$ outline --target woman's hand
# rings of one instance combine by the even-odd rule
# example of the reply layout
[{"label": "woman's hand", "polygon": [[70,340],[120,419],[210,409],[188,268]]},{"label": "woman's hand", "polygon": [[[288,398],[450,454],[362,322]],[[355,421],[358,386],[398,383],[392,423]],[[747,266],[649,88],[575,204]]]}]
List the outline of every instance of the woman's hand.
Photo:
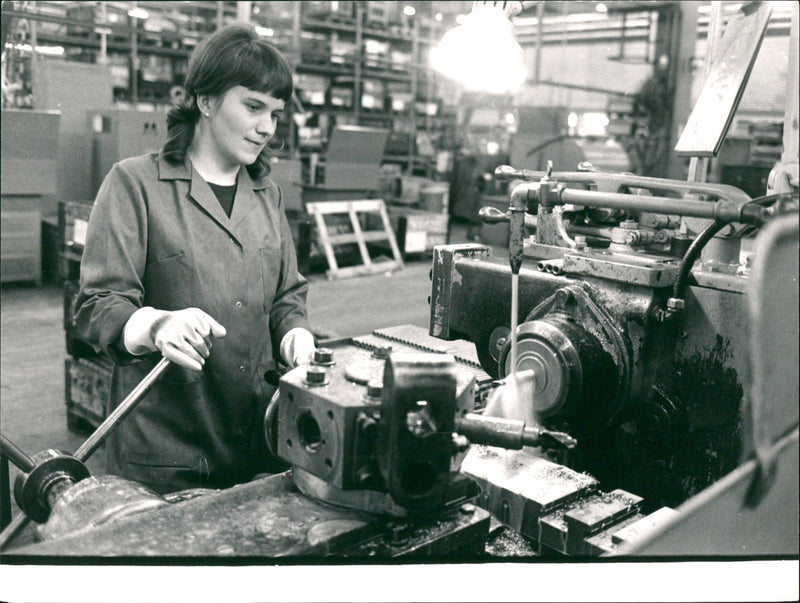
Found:
[{"label": "woman's hand", "polygon": [[284,336],[280,345],[280,353],[281,357],[287,364],[291,368],[311,362],[316,348],[313,335],[307,330],[301,327],[295,327],[288,331]]},{"label": "woman's hand", "polygon": [[189,308],[183,310],[165,313],[154,321],[150,329],[150,334],[155,345],[167,359],[178,365],[197,371],[202,370],[204,363],[210,352],[214,338],[226,336],[226,329],[205,312],[197,308]]},{"label": "woman's hand", "polygon": [[125,346],[131,354],[138,355],[158,350],[169,360],[178,365],[191,370],[200,371],[210,352],[214,338],[224,337],[226,332],[225,328],[204,311],[197,308],[189,308],[172,312],[160,310],[150,307],[145,307],[136,311],[126,323],[124,334]]}]

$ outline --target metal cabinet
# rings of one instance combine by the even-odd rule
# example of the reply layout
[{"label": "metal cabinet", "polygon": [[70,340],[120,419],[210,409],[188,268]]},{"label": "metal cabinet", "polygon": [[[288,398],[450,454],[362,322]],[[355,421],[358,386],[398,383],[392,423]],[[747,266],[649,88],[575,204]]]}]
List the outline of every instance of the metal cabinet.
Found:
[{"label": "metal cabinet", "polygon": [[129,110],[105,110],[89,112],[88,116],[89,122],[89,130],[92,134],[92,197],[95,196],[104,178],[114,164],[123,159],[159,150],[166,140],[166,111],[149,112]]}]

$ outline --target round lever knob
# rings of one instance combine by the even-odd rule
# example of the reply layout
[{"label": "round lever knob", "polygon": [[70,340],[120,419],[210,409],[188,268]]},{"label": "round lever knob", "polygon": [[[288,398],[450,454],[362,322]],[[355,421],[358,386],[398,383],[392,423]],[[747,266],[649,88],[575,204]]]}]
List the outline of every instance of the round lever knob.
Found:
[{"label": "round lever knob", "polygon": [[524,175],[518,170],[508,165],[500,165],[495,169],[494,174],[496,180],[501,183],[510,182],[511,180],[524,178]]},{"label": "round lever knob", "polygon": [[491,224],[506,222],[510,222],[510,216],[506,213],[492,206],[487,206],[480,208],[478,216],[484,223]]}]

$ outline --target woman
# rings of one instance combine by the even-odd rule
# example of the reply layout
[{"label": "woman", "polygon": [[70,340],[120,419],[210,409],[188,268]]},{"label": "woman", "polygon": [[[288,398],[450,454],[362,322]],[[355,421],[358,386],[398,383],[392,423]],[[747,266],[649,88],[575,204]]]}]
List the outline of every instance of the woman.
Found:
[{"label": "woman", "polygon": [[272,394],[279,361],[291,367],[307,360],[314,350],[314,338],[307,329],[306,306],[307,282],[297,271],[295,252],[279,189],[269,177],[268,143],[275,133],[276,122],[292,94],[292,73],[281,55],[246,25],[233,25],[221,29],[199,44],[190,58],[185,85],[186,99],[168,113],[168,140],[160,152],[123,160],[112,168],[100,188],[90,219],[81,271],[81,287],[75,310],[79,333],[115,360],[111,401],[113,409],[164,355],[174,364],[107,441],[107,471],[137,481],[162,494],[192,487],[227,487],[281,466],[267,455],[262,426],[264,410]]}]

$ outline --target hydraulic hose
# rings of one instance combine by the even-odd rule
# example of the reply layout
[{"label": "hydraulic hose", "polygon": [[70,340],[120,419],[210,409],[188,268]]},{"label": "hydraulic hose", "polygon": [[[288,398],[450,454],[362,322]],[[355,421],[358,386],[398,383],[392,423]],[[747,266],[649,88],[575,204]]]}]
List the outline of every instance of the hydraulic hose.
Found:
[{"label": "hydraulic hose", "polygon": [[[675,299],[683,299],[689,276],[691,269],[705,246],[727,223],[717,220],[715,220],[704,229],[692,243],[686,252],[681,262],[678,275],[674,284],[672,297]],[[781,193],[753,199],[749,204],[754,204],[766,207],[779,200],[785,198],[798,197],[798,193],[793,192],[789,193]]]}]

